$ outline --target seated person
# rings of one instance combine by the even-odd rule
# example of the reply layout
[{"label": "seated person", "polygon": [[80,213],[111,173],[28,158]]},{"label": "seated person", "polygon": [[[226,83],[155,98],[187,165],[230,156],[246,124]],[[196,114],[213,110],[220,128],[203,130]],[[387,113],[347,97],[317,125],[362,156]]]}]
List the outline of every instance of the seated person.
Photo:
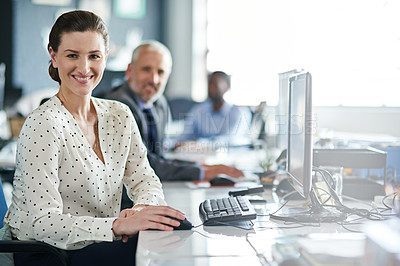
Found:
[{"label": "seated person", "polygon": [[166,99],[163,94],[166,85],[172,69],[172,57],[168,48],[164,45],[157,41],[149,41],[141,43],[133,52],[131,63],[127,66],[126,76],[127,81],[120,86],[113,89],[106,95],[106,98],[120,101],[129,106],[136,120],[142,138],[148,149],[148,158],[151,166],[162,181],[205,180],[209,180],[219,174],[224,174],[233,177],[238,177],[243,176],[243,172],[233,167],[222,165],[199,165],[189,161],[166,159],[163,155],[163,144],[167,123],[170,118],[170,109]]},{"label": "seated person", "polygon": [[210,74],[208,84],[208,98],[205,102],[195,105],[187,115],[183,132],[178,139],[178,143],[184,141],[193,140],[206,139],[231,143],[237,140],[248,138],[249,131],[251,120],[251,111],[247,108],[243,108],[227,103],[224,99],[224,94],[230,89],[230,79],[228,75],[221,71],[217,71]]},{"label": "seated person", "polygon": [[[105,68],[108,51],[108,33],[105,25],[101,18],[90,12],[77,10],[62,14],[56,21],[50,32],[48,50],[51,58],[49,72],[51,78],[59,83],[59,92],[29,114],[21,131],[17,142],[17,160],[12,201],[5,218],[6,225],[10,227],[13,237],[22,240],[32,239],[45,242],[57,248],[66,250],[72,265],[112,265],[127,265],[135,260],[137,232],[148,229],[171,230],[180,223],[169,217],[182,220],[186,217],[181,212],[165,205],[161,182],[150,166],[147,159],[146,148],[143,144],[134,118],[128,107],[120,102],[95,98],[90,95],[101,79]],[[13,256],[16,265],[54,265],[54,259],[43,253],[17,253]],[[135,203],[134,208],[120,211],[122,186],[126,187],[129,196]]]}]

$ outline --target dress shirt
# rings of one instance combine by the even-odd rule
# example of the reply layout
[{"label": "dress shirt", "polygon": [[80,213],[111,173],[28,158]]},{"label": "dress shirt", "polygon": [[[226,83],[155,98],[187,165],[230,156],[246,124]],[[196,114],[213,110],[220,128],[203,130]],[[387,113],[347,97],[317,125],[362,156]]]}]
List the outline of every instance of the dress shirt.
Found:
[{"label": "dress shirt", "polygon": [[[157,123],[153,114],[153,113],[152,109],[157,110],[153,107],[153,103],[148,104],[150,103],[145,104],[136,94],[133,94],[133,98],[134,97],[142,112],[146,121],[144,124],[146,125],[146,131],[144,132],[147,132],[146,136],[141,138],[144,140],[144,141],[149,153],[161,154],[163,138],[163,134],[159,139],[158,134],[159,130],[157,128]],[[143,136],[143,132],[141,132],[142,137]],[[160,123],[160,118],[159,121]],[[139,129],[140,131],[140,126]]]},{"label": "dress shirt", "polygon": [[148,152],[148,158],[151,166],[162,181],[185,181],[202,179],[203,173],[201,166],[193,162],[180,160],[173,160],[163,157],[162,152],[162,145],[164,138],[164,134],[166,126],[170,118],[170,110],[166,99],[162,94],[151,106],[143,104],[138,96],[130,88],[128,83],[125,82],[121,85],[111,90],[106,96],[109,99],[117,100],[127,105],[131,110],[136,121],[143,140],[145,145],[149,146],[147,123],[143,112],[143,108],[151,108],[157,129],[157,143],[155,152]]},{"label": "dress shirt", "polygon": [[179,138],[179,141],[191,140],[195,140],[203,138],[213,140],[224,137],[228,139],[248,137],[251,119],[251,114],[249,109],[239,107],[225,102],[219,111],[214,111],[212,100],[208,100],[193,107],[187,115],[183,132]]},{"label": "dress shirt", "polygon": [[4,221],[10,225],[13,235],[20,239],[35,239],[63,249],[78,249],[98,241],[113,241],[112,223],[119,215],[122,190],[124,184],[129,196],[135,204],[165,205],[161,183],[148,163],[146,149],[141,140],[137,125],[128,107],[116,101],[91,98],[97,113],[100,144],[105,163],[101,161],[93,150],[73,117],[55,95],[50,100],[43,104],[28,116],[19,136],[17,144],[17,165],[14,180],[14,189],[12,203]]}]

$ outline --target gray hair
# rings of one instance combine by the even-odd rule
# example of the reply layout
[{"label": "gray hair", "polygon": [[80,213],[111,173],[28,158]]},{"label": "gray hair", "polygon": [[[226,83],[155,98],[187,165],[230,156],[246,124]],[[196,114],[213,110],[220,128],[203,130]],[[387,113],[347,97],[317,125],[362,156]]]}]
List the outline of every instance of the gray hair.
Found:
[{"label": "gray hair", "polygon": [[169,66],[169,70],[171,70],[172,66],[172,57],[171,53],[167,47],[163,44],[160,42],[153,40],[149,40],[151,41],[146,41],[141,43],[140,45],[135,48],[132,54],[131,64],[134,65],[137,60],[142,49],[147,49],[151,51],[156,51],[162,54],[164,59],[168,65]]}]

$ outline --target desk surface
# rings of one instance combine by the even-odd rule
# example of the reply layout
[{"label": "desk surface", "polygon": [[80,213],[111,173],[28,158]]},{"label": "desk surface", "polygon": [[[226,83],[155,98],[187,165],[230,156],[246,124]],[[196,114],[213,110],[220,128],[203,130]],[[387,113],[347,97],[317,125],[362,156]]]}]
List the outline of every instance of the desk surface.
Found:
[{"label": "desk surface", "polygon": [[[269,202],[265,204],[253,205],[259,215],[252,229],[246,230],[229,226],[201,226],[198,207],[201,202],[208,198],[228,197],[228,191],[233,188],[220,187],[192,189],[183,182],[164,183],[165,197],[169,205],[184,212],[189,220],[197,227],[189,231],[175,231],[171,232],[155,231],[140,231],[137,252],[137,265],[244,265],[269,265],[262,262],[264,258],[269,261],[280,259],[276,256],[283,253],[275,251],[288,243],[286,247],[291,246],[295,239],[312,234],[321,233],[325,236],[329,235],[337,239],[349,238],[358,240],[358,250],[363,249],[364,237],[362,233],[352,233],[350,231],[361,232],[361,223],[351,224],[344,226],[336,224],[318,224],[304,226],[296,224],[286,224],[282,222],[269,221],[268,216],[261,216],[277,210],[278,206],[273,199],[271,190],[267,191],[261,195]],[[298,251],[294,251],[287,256],[296,256]],[[364,208],[369,206],[364,204]]]},{"label": "desk surface", "polygon": [[234,166],[244,171],[248,170],[251,171],[261,171],[260,166],[260,162],[264,162],[267,158],[277,158],[279,155],[279,151],[271,151],[267,153],[264,149],[250,149],[246,147],[221,147],[217,149],[204,150],[200,151],[193,150],[191,153],[189,148],[188,151],[174,152],[169,152],[165,154],[165,157],[172,159],[178,159],[194,161],[199,163],[210,164],[222,164]]}]

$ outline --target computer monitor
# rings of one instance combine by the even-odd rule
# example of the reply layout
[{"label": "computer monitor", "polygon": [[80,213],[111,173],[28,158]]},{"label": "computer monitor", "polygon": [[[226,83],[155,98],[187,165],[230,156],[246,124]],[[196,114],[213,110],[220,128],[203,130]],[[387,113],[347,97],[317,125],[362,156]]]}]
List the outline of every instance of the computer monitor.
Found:
[{"label": "computer monitor", "polygon": [[[312,203],[305,208],[289,208],[286,212],[281,215],[270,214],[270,218],[294,222],[337,222],[346,219],[346,214],[324,205],[324,203],[320,202],[313,186],[313,132],[314,127],[312,111],[312,81],[310,73],[306,72],[289,77],[288,96],[288,138],[286,158],[287,159],[286,166],[287,179],[291,185],[304,199],[309,198]],[[337,200],[338,198],[332,189],[328,187],[328,193]],[[315,168],[316,172],[320,170]]]},{"label": "computer monitor", "polygon": [[287,172],[290,183],[304,198],[308,197],[312,187],[312,165],[313,145],[312,138],[313,132],[312,109],[312,82],[310,73],[307,72],[294,75],[289,78],[288,97],[288,132],[287,155]]}]

